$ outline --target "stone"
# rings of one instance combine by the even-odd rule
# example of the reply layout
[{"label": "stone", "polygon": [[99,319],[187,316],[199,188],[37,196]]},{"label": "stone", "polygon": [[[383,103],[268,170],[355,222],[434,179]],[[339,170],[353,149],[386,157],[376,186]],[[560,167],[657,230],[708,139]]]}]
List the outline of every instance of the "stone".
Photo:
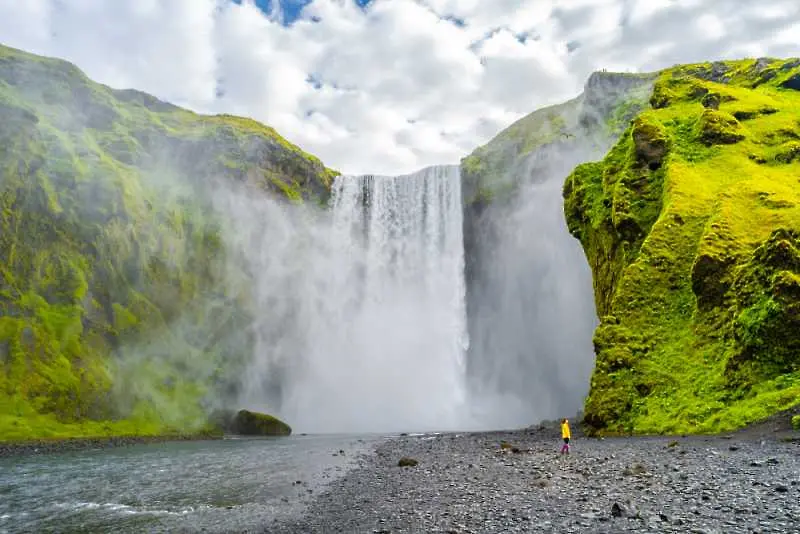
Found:
[{"label": "stone", "polygon": [[290,426],[284,422],[270,415],[246,410],[240,410],[236,415],[232,423],[232,429],[234,433],[244,435],[271,436],[289,436],[292,431]]},{"label": "stone", "polygon": [[408,457],[402,457],[398,462],[397,466],[402,467],[414,467],[418,465],[418,460]]}]

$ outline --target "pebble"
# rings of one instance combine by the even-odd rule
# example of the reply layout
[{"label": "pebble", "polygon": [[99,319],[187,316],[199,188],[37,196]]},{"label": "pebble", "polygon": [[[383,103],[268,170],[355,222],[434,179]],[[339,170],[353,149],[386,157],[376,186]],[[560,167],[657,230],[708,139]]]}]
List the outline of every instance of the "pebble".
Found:
[{"label": "pebble", "polygon": [[[527,429],[522,431],[401,436],[385,441],[360,460],[359,466],[326,487],[311,501],[302,518],[265,525],[265,532],[279,534],[336,532],[409,534],[422,532],[493,533],[548,532],[573,533],[662,532],[671,533],[700,532],[709,533],[800,532],[800,488],[796,477],[800,470],[800,444],[756,437],[682,437],[679,443],[673,438],[584,438],[574,432],[571,455],[561,456],[558,452],[561,445],[557,429]],[[397,467],[402,457],[418,459],[421,470]]]}]

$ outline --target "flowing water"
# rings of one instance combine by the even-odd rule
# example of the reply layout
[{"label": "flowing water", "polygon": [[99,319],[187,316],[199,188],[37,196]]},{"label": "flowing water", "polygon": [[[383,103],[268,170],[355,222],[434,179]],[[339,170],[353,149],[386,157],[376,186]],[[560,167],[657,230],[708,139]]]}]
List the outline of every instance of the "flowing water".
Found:
[{"label": "flowing water", "polygon": [[[334,183],[330,209],[318,218],[297,218],[280,234],[281,219],[268,224],[247,242],[265,242],[263,256],[249,248],[245,256],[259,263],[251,270],[258,273],[255,291],[262,322],[255,329],[261,338],[248,375],[253,378],[242,404],[279,414],[301,432],[419,431],[456,429],[469,427],[464,357],[467,346],[460,169],[456,166],[434,166],[406,176],[344,176]],[[265,402],[263,393],[271,388],[260,381],[262,377],[274,377],[273,398]],[[248,216],[247,221],[266,221],[280,211],[274,209],[260,217]],[[277,264],[274,258],[282,258],[292,264]]]},{"label": "flowing water", "polygon": [[275,439],[231,439],[201,442],[178,442],[0,459],[0,533],[89,532],[221,532],[262,531],[269,521],[291,517],[300,511],[304,502],[327,481],[341,475],[355,463],[356,456],[380,437],[376,436],[297,436]]}]

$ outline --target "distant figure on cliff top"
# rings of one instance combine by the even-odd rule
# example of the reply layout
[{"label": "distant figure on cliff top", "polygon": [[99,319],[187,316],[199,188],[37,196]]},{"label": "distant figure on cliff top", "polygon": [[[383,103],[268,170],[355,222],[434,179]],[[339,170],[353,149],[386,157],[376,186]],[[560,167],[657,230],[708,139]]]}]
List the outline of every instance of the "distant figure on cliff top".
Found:
[{"label": "distant figure on cliff top", "polygon": [[569,454],[570,447],[569,443],[570,443],[571,434],[568,419],[564,417],[561,421],[561,432],[564,443],[561,449],[561,454]]}]

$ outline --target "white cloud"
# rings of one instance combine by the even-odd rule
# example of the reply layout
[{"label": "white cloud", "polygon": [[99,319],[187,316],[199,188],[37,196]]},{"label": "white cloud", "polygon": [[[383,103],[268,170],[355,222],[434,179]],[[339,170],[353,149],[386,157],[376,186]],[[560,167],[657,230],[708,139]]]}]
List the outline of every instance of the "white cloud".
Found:
[{"label": "white cloud", "polygon": [[652,70],[677,63],[752,55],[799,55],[795,29],[800,25],[800,5],[794,0],[777,0],[766,6],[743,0],[376,0],[365,10],[348,0],[314,0],[304,11],[304,17],[286,28],[248,2],[238,6],[226,0],[26,0],[0,0],[0,43],[71,60],[95,79],[116,87],[134,87],[203,112],[229,112],[251,116],[266,123],[331,166],[347,172],[403,173],[433,163],[454,162],[516,119],[539,106],[575,96],[593,69]]}]

